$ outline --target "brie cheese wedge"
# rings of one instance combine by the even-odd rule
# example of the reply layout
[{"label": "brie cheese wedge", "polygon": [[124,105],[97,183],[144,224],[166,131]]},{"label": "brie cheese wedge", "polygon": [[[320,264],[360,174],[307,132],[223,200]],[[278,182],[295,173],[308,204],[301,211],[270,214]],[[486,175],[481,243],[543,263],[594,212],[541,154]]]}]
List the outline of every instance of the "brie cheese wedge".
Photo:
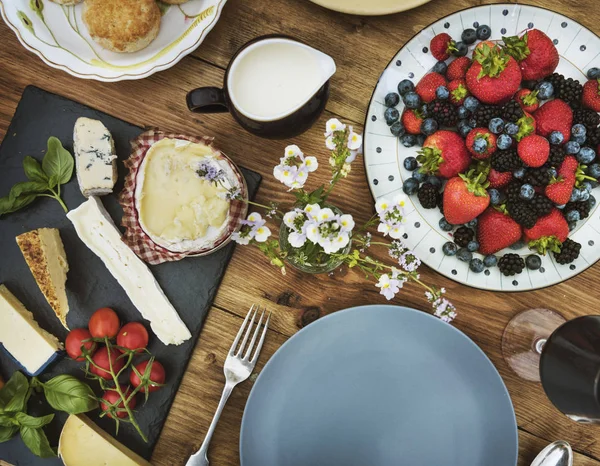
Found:
[{"label": "brie cheese wedge", "polygon": [[178,345],[191,338],[191,334],[166,296],[149,269],[127,245],[122,241],[121,234],[100,200],[96,196],[92,196],[76,209],[69,212],[67,216],[74,226],[80,239],[101,259],[113,276],[123,288],[144,319],[148,320],[154,333],[165,345],[172,344]]}]

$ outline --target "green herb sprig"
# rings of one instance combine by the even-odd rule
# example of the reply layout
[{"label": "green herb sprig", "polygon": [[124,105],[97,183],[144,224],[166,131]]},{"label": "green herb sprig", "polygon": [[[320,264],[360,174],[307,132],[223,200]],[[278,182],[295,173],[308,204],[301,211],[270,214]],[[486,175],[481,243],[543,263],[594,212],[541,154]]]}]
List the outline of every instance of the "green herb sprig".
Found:
[{"label": "green herb sprig", "polygon": [[39,196],[54,198],[60,203],[65,212],[69,212],[61,197],[61,185],[65,184],[71,179],[74,169],[74,160],[72,156],[62,145],[59,139],[53,136],[48,139],[47,146],[47,151],[41,162],[30,156],[26,156],[23,162],[24,171],[29,181],[19,182],[13,185],[8,195],[0,198],[0,216],[20,210],[30,204]]}]

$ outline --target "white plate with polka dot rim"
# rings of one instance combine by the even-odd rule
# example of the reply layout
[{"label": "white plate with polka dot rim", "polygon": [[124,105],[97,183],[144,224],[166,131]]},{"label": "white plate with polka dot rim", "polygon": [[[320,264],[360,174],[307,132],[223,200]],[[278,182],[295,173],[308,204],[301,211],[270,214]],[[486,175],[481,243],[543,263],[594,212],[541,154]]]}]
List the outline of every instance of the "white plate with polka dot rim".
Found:
[{"label": "white plate with polka dot rim", "polygon": [[[398,82],[407,77],[416,83],[432,68],[436,61],[428,51],[431,38],[441,32],[448,32],[453,38],[459,38],[463,29],[481,24],[488,24],[492,30],[492,40],[499,40],[504,35],[514,35],[533,27],[543,30],[554,42],[560,55],[560,63],[556,71],[585,83],[585,72],[594,65],[600,65],[600,38],[582,25],[563,15],[538,7],[510,4],[496,4],[476,7],[457,12],[439,20],[425,28],[409,41],[392,59],[382,74],[372,95],[365,121],[364,152],[365,169],[372,194],[375,199],[383,197],[391,198],[402,191],[402,181],[410,176],[410,172],[404,169],[402,162],[406,157],[415,155],[419,147],[405,148],[390,132],[383,115],[386,108],[383,103],[386,93],[396,91]],[[600,216],[597,204],[586,220],[578,222],[577,228],[569,234],[572,239],[582,244],[581,255],[573,263],[566,265],[557,264],[551,254],[542,257],[542,267],[536,271],[524,270],[521,274],[510,277],[502,276],[497,267],[487,268],[481,273],[471,272],[467,263],[442,254],[442,245],[452,237],[438,227],[440,213],[438,209],[423,209],[414,195],[407,208],[407,220],[404,241],[428,266],[455,281],[477,288],[496,291],[527,291],[557,284],[574,276],[600,260]],[[498,257],[508,252],[519,253],[523,258],[532,253],[525,247],[518,250],[506,249],[497,253]],[[401,101],[398,108],[401,114],[404,106]],[[598,187],[593,193],[600,200]],[[483,257],[477,253],[473,257]]]}]

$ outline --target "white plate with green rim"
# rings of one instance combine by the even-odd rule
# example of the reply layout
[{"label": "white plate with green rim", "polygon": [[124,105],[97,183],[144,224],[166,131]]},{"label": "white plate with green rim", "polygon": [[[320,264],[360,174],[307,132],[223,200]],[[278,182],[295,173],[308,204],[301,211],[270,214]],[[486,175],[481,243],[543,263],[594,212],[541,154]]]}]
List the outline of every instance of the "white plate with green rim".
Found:
[{"label": "white plate with green rim", "polygon": [[[543,31],[553,40],[560,55],[560,62],[556,71],[584,83],[587,79],[585,74],[589,68],[600,65],[600,37],[577,22],[561,14],[537,7],[511,4],[493,4],[465,9],[438,20],[425,28],[416,35],[393,57],[380,77],[369,104],[365,122],[364,147],[364,160],[367,178],[374,199],[384,197],[391,198],[402,191],[403,180],[411,176],[411,172],[404,169],[403,161],[406,157],[414,156],[419,147],[406,148],[391,134],[384,118],[385,106],[383,102],[386,94],[397,90],[397,84],[403,79],[411,79],[416,84],[437,62],[428,50],[431,39],[438,33],[447,32],[454,38],[459,38],[463,29],[485,24],[491,27],[493,40],[500,40],[502,36],[518,34],[529,28],[537,28]],[[403,240],[427,265],[454,281],[477,288],[496,291],[528,291],[560,283],[582,272],[600,259],[600,213],[597,203],[587,219],[578,222],[577,228],[568,235],[583,246],[579,258],[570,264],[560,266],[550,254],[542,257],[541,269],[533,271],[525,268],[521,274],[507,277],[501,274],[497,267],[487,268],[481,273],[472,272],[467,263],[442,254],[443,243],[453,240],[448,233],[441,230],[438,225],[441,215],[438,209],[423,209],[415,195],[411,196],[407,211],[406,233]],[[517,250],[506,249],[497,253],[498,258],[509,252],[520,254],[523,258],[533,253],[525,247]],[[600,187],[591,193],[600,200]],[[402,113],[404,106],[401,101],[397,109]],[[481,254],[475,253],[474,257],[484,258]]]},{"label": "white plate with green rim", "polygon": [[170,68],[198,47],[217,22],[226,0],[192,0],[181,5],[170,5],[159,3],[163,15],[158,36],[147,48],[134,53],[117,53],[106,50],[92,40],[81,17],[83,5],[66,6],[57,4],[49,0],[0,0],[0,12],[6,24],[13,30],[24,47],[38,55],[46,64],[80,78],[110,82],[145,78],[156,72]]},{"label": "white plate with green rim", "polygon": [[432,0],[342,0],[310,0],[313,2],[326,8],[339,12],[358,15],[365,15],[370,16],[391,14],[400,12],[415,8],[431,1]]}]

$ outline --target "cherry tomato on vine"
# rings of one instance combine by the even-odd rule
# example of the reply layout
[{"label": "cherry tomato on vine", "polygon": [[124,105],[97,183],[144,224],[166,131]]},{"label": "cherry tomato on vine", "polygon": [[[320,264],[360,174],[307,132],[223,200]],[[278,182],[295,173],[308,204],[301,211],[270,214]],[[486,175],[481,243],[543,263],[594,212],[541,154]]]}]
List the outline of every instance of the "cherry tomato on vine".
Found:
[{"label": "cherry tomato on vine", "polygon": [[[102,347],[97,350],[92,359],[93,363],[89,367],[90,372],[107,380],[112,380],[112,376],[110,372],[109,353],[108,349],[106,347]],[[125,362],[123,358],[118,359],[118,355],[122,354],[115,349],[110,350],[110,361],[112,364],[112,368],[115,375],[124,366]]]},{"label": "cherry tomato on vine", "polygon": [[132,350],[136,350],[136,352],[142,352],[147,347],[149,339],[148,332],[142,323],[136,322],[132,322],[124,325],[119,331],[117,337],[117,345]]},{"label": "cherry tomato on vine", "polygon": [[[154,392],[160,389],[162,385],[155,385],[158,384],[164,384],[166,377],[165,369],[161,363],[155,360],[154,360],[151,367],[148,380],[144,386],[144,384],[142,379],[132,370],[130,377],[131,384],[136,388],[141,385],[140,391],[143,392]],[[135,368],[139,373],[143,378],[146,373],[146,369],[150,361],[145,361],[136,365]]]},{"label": "cherry tomato on vine", "polygon": [[[108,412],[107,415],[110,418],[114,418],[113,413],[118,417],[123,419],[129,416],[125,408],[124,401],[116,389],[105,390],[102,398],[104,402],[101,402],[101,409]],[[121,384],[120,388],[126,399],[128,398],[131,393],[130,387]],[[134,409],[137,403],[136,397],[135,396],[129,400],[128,407],[132,410]]]},{"label": "cherry tomato on vine", "polygon": [[81,328],[71,330],[65,341],[65,346],[68,356],[77,361],[84,361],[85,357],[83,356],[82,347],[83,347],[92,355],[94,354],[97,348],[97,343],[92,341],[83,342],[83,340],[91,339],[93,337],[87,329]]},{"label": "cherry tomato on vine", "polygon": [[110,339],[114,338],[118,333],[120,326],[119,318],[115,311],[109,308],[102,308],[92,314],[88,325],[91,335],[96,338],[102,338],[107,337]]}]

